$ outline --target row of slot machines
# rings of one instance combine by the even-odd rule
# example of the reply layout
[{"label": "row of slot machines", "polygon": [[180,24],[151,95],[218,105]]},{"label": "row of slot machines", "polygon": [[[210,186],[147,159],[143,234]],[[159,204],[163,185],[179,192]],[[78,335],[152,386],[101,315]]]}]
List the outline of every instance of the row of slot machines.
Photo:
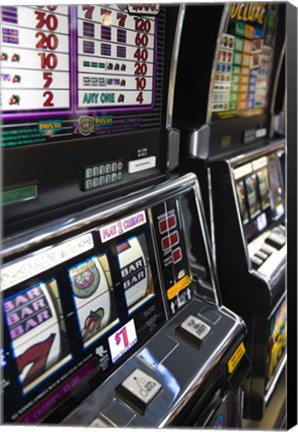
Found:
[{"label": "row of slot machines", "polygon": [[[218,5],[107,5],[1,6],[1,133],[3,149],[3,235],[1,277],[2,310],[1,373],[2,424],[38,424],[133,427],[195,426],[213,428],[241,428],[243,418],[262,419],[286,366],[287,332],[285,190],[284,166],[286,144],[281,125],[286,105],[284,101],[285,25],[291,5],[267,3],[234,3]],[[210,26],[197,25],[208,21]]]}]

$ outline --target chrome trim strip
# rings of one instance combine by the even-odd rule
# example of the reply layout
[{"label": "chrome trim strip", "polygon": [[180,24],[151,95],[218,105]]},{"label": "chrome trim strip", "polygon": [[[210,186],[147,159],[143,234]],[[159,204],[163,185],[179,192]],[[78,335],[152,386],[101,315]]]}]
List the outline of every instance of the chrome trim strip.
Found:
[{"label": "chrome trim strip", "polygon": [[273,393],[275,389],[281,375],[283,371],[287,361],[287,352],[281,362],[279,367],[275,374],[274,378],[271,383],[269,389],[266,394],[264,398],[264,399],[266,406]]},{"label": "chrome trim strip", "polygon": [[213,201],[212,180],[211,169],[209,166],[207,169],[207,175],[208,193],[209,199],[210,219],[211,240],[212,254],[215,268],[217,269],[216,254],[216,244],[215,231],[214,210]]},{"label": "chrome trim strip", "polygon": [[194,185],[195,192],[196,204],[198,210],[198,214],[204,242],[205,246],[206,254],[210,271],[210,276],[212,284],[214,291],[215,302],[217,306],[221,306],[219,291],[219,284],[217,275],[216,270],[215,263],[212,257],[211,241],[208,232],[208,226],[206,220],[205,212],[202,198],[198,181]]},{"label": "chrome trim strip", "polygon": [[238,200],[238,196],[236,188],[236,181],[234,180],[233,169],[231,165],[230,160],[228,163],[229,171],[231,182],[234,197],[234,201],[236,204],[236,209],[238,220],[238,222],[240,229],[242,241],[243,246],[246,258],[248,270],[251,271],[253,270],[252,267],[249,255],[248,247],[247,242],[245,235],[243,221],[242,223],[242,218],[240,209],[240,205]]},{"label": "chrome trim strip", "polygon": [[190,133],[189,138],[188,153],[191,157],[203,159],[207,159],[209,155],[210,130],[210,126],[207,124],[203,124],[200,128],[195,130]]},{"label": "chrome trim strip", "polygon": [[271,105],[270,110],[270,114],[273,115],[274,115],[274,107],[276,99],[276,95],[282,67],[283,61],[285,57],[286,47],[286,40],[285,40],[283,45],[279,60],[276,72],[274,84],[272,94]]},{"label": "chrome trim strip", "polygon": [[174,194],[179,195],[192,188],[197,182],[197,177],[192,173],[185,174],[185,176],[166,181],[161,184],[149,187],[140,191],[134,192],[123,198],[120,198],[112,202],[104,203],[74,214],[66,218],[61,218],[37,228],[19,233],[4,240],[1,253],[1,258],[4,259],[11,257],[12,255],[26,252],[30,247],[37,246],[50,237],[54,239],[62,235],[69,234],[76,230],[86,228],[90,224],[95,223],[98,219],[102,225],[107,218],[118,216],[122,213],[150,207],[151,205],[165,200]]},{"label": "chrome trim strip", "polygon": [[180,50],[181,39],[186,8],[186,4],[182,3],[179,7],[178,17],[177,18],[176,29],[174,39],[174,43],[172,53],[170,69],[169,85],[168,90],[167,112],[166,121],[166,128],[169,129],[172,127],[173,119],[173,114],[175,91],[176,77],[177,73],[179,52]]},{"label": "chrome trim strip", "polygon": [[216,62],[218,55],[220,44],[220,39],[223,32],[227,24],[228,17],[229,11],[230,6],[229,3],[225,3],[223,13],[220,26],[219,26],[217,38],[216,47],[215,53],[212,66],[212,70],[210,80],[209,92],[208,101],[207,112],[206,121],[207,123],[211,122],[212,112],[211,108],[212,106],[212,93],[214,85],[216,68]]},{"label": "chrome trim strip", "polygon": [[282,139],[272,141],[267,145],[247,152],[247,153],[239,155],[230,159],[225,159],[227,163],[228,161],[232,167],[233,166],[247,162],[252,159],[266,155],[269,153],[280,150],[284,152],[285,150],[286,145],[286,141],[284,138]]},{"label": "chrome trim strip", "polygon": [[[160,265],[156,265],[156,268],[158,277],[158,281],[161,288],[162,297],[162,301],[167,321],[168,320],[170,319],[170,315],[167,308],[166,290],[164,285],[164,281],[162,273],[162,269]],[[152,239],[152,241],[155,257],[159,257],[158,241],[157,240],[156,236],[156,232],[154,228],[154,224],[152,212],[151,208],[149,209],[148,210],[148,217]]]},{"label": "chrome trim strip", "polygon": [[271,312],[268,318],[270,320],[273,316],[274,314],[281,305],[286,299],[286,293],[287,295],[286,290],[274,307],[271,311]]}]

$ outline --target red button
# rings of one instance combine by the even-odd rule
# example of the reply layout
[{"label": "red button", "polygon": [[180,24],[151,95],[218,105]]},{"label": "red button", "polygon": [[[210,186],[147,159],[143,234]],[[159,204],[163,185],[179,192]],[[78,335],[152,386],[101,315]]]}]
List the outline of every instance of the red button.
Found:
[{"label": "red button", "polygon": [[175,263],[179,262],[182,258],[182,252],[180,247],[179,247],[173,251],[172,254],[172,259],[174,263]]},{"label": "red button", "polygon": [[174,233],[170,235],[170,240],[171,246],[173,246],[179,243],[179,235],[177,231],[174,232]]},{"label": "red button", "polygon": [[175,215],[171,215],[168,219],[168,223],[169,229],[176,227],[177,223],[176,221],[176,217]]},{"label": "red button", "polygon": [[167,231],[167,219],[163,219],[163,220],[159,222],[159,230],[160,234],[162,234]]},{"label": "red button", "polygon": [[165,252],[168,248],[169,250],[170,244],[170,238],[169,236],[162,239],[162,248]]},{"label": "red button", "polygon": [[159,222],[159,231],[161,235],[172,228],[176,227],[177,224],[176,217],[175,215],[172,215],[167,218],[164,219]]},{"label": "red button", "polygon": [[176,231],[170,235],[163,238],[162,241],[161,240],[163,250],[165,251],[171,247],[174,246],[179,243],[179,235],[177,231]]}]

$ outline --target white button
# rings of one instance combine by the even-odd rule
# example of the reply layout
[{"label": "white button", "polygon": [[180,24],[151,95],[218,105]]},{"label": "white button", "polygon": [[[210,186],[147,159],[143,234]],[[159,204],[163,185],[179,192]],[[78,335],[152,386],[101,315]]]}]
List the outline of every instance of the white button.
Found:
[{"label": "white button", "polygon": [[93,169],[91,168],[87,168],[85,171],[85,178],[87,179],[92,177],[93,175]]},{"label": "white button", "polygon": [[146,170],[152,168],[156,166],[156,156],[150,156],[152,157],[143,158],[131,161],[129,161],[128,166],[128,173],[133,173]]},{"label": "white button", "polygon": [[202,340],[207,336],[211,329],[209,326],[202,321],[196,317],[192,315],[189,315],[187,319],[183,321],[180,327],[188,332],[192,335],[196,337],[197,339]]},{"label": "white button", "polygon": [[149,375],[148,375],[139,369],[135,369],[135,371],[125,379],[122,383],[122,387],[126,388],[129,392],[135,396],[147,405],[157,394],[162,388],[161,384],[159,383]]}]

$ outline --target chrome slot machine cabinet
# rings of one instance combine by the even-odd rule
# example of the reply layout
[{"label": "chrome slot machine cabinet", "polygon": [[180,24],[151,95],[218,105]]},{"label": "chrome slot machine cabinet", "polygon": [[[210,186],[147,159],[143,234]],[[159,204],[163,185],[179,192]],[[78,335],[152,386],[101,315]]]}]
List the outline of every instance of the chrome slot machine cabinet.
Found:
[{"label": "chrome slot machine cabinet", "polygon": [[[252,370],[245,386],[244,414],[247,419],[261,420],[274,393],[286,363],[286,287],[285,283],[286,261],[286,244],[284,182],[281,174],[286,146],[285,138],[272,135],[272,117],[277,101],[277,93],[282,94],[285,47],[285,27],[286,17],[290,10],[282,3],[239,3],[187,6],[182,34],[178,63],[173,126],[181,130],[180,171],[194,171],[199,178],[212,237],[213,255],[218,273],[223,302],[245,319],[248,329],[248,341]],[[210,25],[204,26],[199,24],[207,21]]]},{"label": "chrome slot machine cabinet", "polygon": [[243,320],[221,304],[216,278],[212,268],[208,238],[197,178],[191,173],[101,205],[58,219],[5,239],[1,255],[3,262],[1,273],[3,319],[2,372],[3,424],[60,424],[64,425],[133,427],[181,425],[240,427],[242,417],[242,384],[250,368],[246,353],[246,328]]}]

